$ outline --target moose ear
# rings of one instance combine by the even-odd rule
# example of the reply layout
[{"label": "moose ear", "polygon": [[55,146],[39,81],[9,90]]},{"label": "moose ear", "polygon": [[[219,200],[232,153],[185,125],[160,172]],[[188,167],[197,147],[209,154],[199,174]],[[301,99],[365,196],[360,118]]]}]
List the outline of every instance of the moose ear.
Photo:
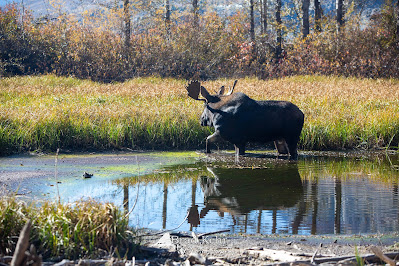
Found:
[{"label": "moose ear", "polygon": [[200,88],[201,95],[208,101],[209,101],[211,95],[209,93],[202,85]]},{"label": "moose ear", "polygon": [[222,86],[219,91],[218,94],[219,96],[223,95],[225,91],[225,87],[223,86]]}]

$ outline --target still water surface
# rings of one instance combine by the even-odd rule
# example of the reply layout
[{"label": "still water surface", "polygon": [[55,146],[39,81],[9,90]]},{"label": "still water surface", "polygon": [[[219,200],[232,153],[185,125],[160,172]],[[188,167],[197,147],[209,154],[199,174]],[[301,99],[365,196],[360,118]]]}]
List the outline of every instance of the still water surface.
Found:
[{"label": "still water surface", "polygon": [[[228,229],[233,233],[256,234],[338,234],[383,233],[399,231],[398,155],[367,155],[347,156],[348,154],[323,155],[319,154],[303,154],[296,163],[274,158],[272,155],[262,156],[253,154],[237,163],[232,154],[224,153],[208,157],[192,152],[181,153],[153,153],[59,156],[56,167],[54,156],[41,156],[9,157],[0,159],[0,178],[18,176],[20,182],[3,182],[3,187],[11,192],[17,190],[26,200],[59,199],[67,203],[84,198],[93,198],[101,201],[112,202],[128,211],[134,206],[130,219],[130,225],[158,230],[165,229],[173,229],[181,225],[177,230],[182,231],[194,231],[200,233]],[[84,171],[95,174],[91,179],[84,179],[82,175]]]}]

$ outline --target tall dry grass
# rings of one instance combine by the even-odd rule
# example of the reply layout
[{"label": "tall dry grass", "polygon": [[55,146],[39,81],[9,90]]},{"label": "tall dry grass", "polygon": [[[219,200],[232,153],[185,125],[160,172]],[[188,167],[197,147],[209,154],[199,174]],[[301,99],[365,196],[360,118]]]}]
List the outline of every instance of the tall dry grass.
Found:
[{"label": "tall dry grass", "polygon": [[[54,152],[57,148],[77,150],[130,148],[131,149],[192,149],[203,148],[205,138],[213,130],[199,126],[199,118],[203,108],[202,104],[187,97],[185,89],[186,81],[174,79],[165,79],[153,77],[132,79],[123,83],[103,84],[90,81],[46,75],[5,78],[0,81],[0,154],[7,154],[39,149]],[[315,150],[360,148],[367,149],[390,147],[397,147],[399,139],[399,80],[377,79],[378,80],[319,76],[298,76],[267,81],[251,78],[239,79],[236,90],[241,91],[258,100],[288,100],[298,105],[305,113],[305,123],[300,142],[301,149]],[[232,85],[234,80],[226,79],[202,82],[206,88],[215,90],[222,85]]]},{"label": "tall dry grass", "polygon": [[128,226],[128,218],[124,215],[122,211],[112,204],[106,203],[100,203],[93,200],[80,201],[73,203],[66,204],[47,202],[42,202],[41,205],[28,204],[19,200],[14,196],[9,197],[3,196],[0,199],[0,255],[12,255],[15,249],[17,238],[16,238],[27,220],[31,220],[33,225],[30,237],[30,243],[35,245],[39,254],[41,254],[45,259],[52,258],[65,258],[72,259],[103,256],[114,252],[122,256],[130,252],[134,252],[134,243],[131,237],[133,234]]}]

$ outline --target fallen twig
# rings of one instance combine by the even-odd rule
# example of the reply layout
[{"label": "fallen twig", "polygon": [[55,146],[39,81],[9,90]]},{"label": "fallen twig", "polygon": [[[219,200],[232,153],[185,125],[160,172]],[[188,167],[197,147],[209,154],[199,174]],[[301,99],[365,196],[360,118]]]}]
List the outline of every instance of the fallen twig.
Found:
[{"label": "fallen twig", "polygon": [[[223,233],[228,232],[230,232],[229,228],[224,230],[220,230],[211,232],[203,233],[195,236],[199,239],[202,239],[203,237],[215,234]],[[184,233],[176,232],[171,233],[172,236],[175,236],[187,238],[193,237],[194,238],[192,234],[191,235]]]},{"label": "fallen twig", "polygon": [[205,233],[199,234],[198,237],[200,239],[205,236],[216,234],[221,233],[230,232],[230,230],[228,229],[224,229],[226,230],[221,230]]},{"label": "fallen twig", "polygon": [[322,246],[321,242],[319,246],[320,247],[318,247],[312,257],[310,262],[313,263],[314,263],[314,260],[317,254],[320,250]]},{"label": "fallen twig", "polygon": [[30,220],[28,220],[21,231],[19,236],[14,255],[11,262],[11,266],[17,266],[21,265],[25,258],[26,257],[25,252],[28,248],[29,244],[29,235],[31,230],[32,224]]},{"label": "fallen twig", "polygon": [[[349,263],[353,262],[356,263],[356,256],[337,256],[337,257],[315,258],[314,260],[314,264],[319,264],[333,262],[338,262],[341,264]],[[303,263],[307,264],[312,262],[309,260],[301,260],[297,259],[299,260],[284,261],[277,263],[272,263],[267,265],[280,266],[282,266],[289,265],[294,262],[297,264],[298,263]],[[366,254],[368,255],[359,256],[358,258],[371,263],[372,262],[379,262],[381,259],[377,256],[373,254]],[[391,252],[393,253],[388,253],[384,254],[387,258],[393,259],[399,257],[399,252]]]},{"label": "fallen twig", "polygon": [[370,249],[371,251],[383,261],[385,262],[391,266],[395,266],[396,264],[396,262],[384,254],[378,247],[374,246],[373,245]]}]

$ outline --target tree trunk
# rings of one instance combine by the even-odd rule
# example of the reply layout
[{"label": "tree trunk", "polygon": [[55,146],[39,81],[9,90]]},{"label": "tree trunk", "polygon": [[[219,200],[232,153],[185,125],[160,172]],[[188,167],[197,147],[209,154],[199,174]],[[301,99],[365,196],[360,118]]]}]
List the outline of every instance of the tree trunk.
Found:
[{"label": "tree trunk", "polygon": [[260,0],[260,16],[261,30],[261,34],[263,35],[265,31],[263,25],[263,15],[264,13],[263,0]]},{"label": "tree trunk", "polygon": [[320,0],[314,0],[315,16],[315,29],[317,32],[321,32],[321,22],[322,12],[321,7]]},{"label": "tree trunk", "polygon": [[399,0],[398,0],[396,4],[396,40],[398,44],[399,42]]},{"label": "tree trunk", "polygon": [[171,13],[170,8],[170,2],[169,0],[165,0],[165,25],[167,36],[171,35],[170,34],[170,17]]},{"label": "tree trunk", "polygon": [[255,41],[255,31],[254,14],[254,0],[250,0],[250,38],[252,43],[256,42]]},{"label": "tree trunk", "polygon": [[131,26],[130,13],[130,7],[129,0],[124,0],[124,6],[123,4],[124,12],[124,37],[125,55],[126,59],[128,59],[128,51],[130,47]]},{"label": "tree trunk", "polygon": [[282,21],[281,16],[282,0],[276,0],[276,14],[275,12],[277,27],[277,41],[276,54],[276,58],[280,58],[282,51]]},{"label": "tree trunk", "polygon": [[268,10],[268,5],[267,0],[262,0],[261,6],[262,12],[261,12],[262,30],[262,34],[266,34],[267,32],[268,20],[267,16]]},{"label": "tree trunk", "polygon": [[343,16],[344,18],[343,5],[343,0],[336,0],[336,15],[337,27],[337,31],[340,32],[344,23]]},{"label": "tree trunk", "polygon": [[302,0],[302,11],[303,19],[302,28],[302,32],[303,38],[306,38],[309,33],[309,12],[310,0]]},{"label": "tree trunk", "polygon": [[252,56],[252,60],[250,60],[250,65],[254,59],[255,61],[256,55],[256,49],[255,31],[255,27],[254,8],[254,0],[250,0],[250,39],[252,46],[252,52],[251,50]]},{"label": "tree trunk", "polygon": [[193,19],[194,27],[198,27],[198,0],[193,0],[192,4],[193,6]]}]

